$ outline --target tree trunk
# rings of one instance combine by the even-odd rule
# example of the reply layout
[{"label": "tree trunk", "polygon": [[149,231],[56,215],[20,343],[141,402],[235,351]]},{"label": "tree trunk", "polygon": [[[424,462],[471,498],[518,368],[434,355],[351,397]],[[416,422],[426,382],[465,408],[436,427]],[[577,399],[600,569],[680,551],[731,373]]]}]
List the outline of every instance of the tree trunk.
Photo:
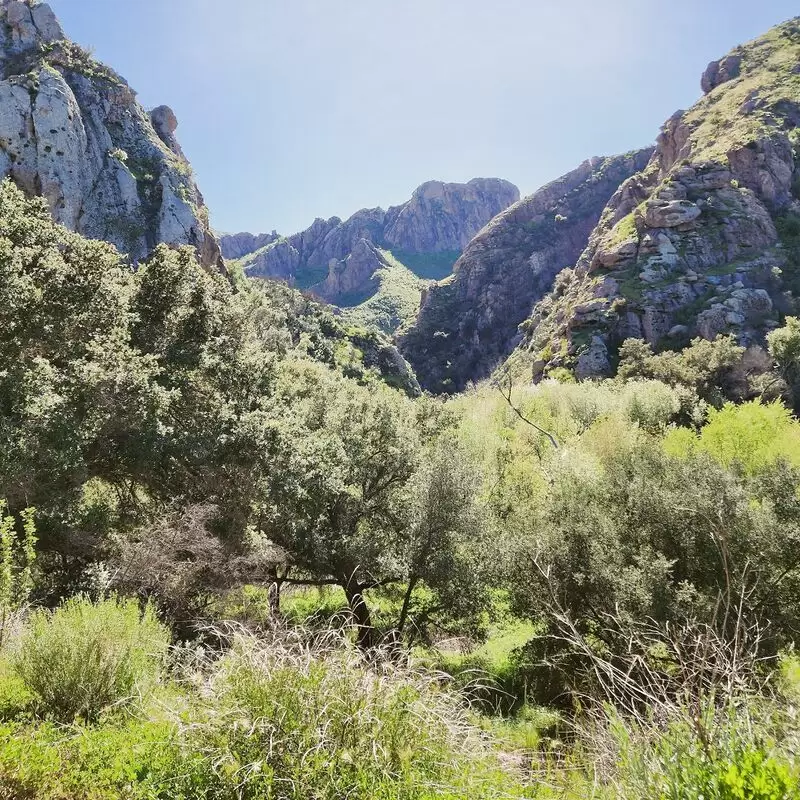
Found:
[{"label": "tree trunk", "polygon": [[281,593],[283,581],[282,579],[278,578],[271,583],[268,588],[269,605],[271,618],[276,619],[280,617],[280,611]]},{"label": "tree trunk", "polygon": [[409,580],[397,626],[397,631],[399,636],[402,636],[403,631],[407,622],[413,591],[418,582],[418,578],[414,577]]},{"label": "tree trunk", "polygon": [[375,631],[372,623],[369,609],[363,595],[363,586],[349,582],[342,583],[350,610],[353,616],[356,627],[356,642],[361,649],[367,651],[375,646]]}]

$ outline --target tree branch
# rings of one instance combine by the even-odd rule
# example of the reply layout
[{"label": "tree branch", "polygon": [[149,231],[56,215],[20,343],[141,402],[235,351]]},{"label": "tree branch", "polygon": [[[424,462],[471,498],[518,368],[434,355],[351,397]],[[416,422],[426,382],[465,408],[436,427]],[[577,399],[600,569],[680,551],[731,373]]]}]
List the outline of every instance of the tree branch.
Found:
[{"label": "tree branch", "polygon": [[506,390],[499,382],[496,384],[498,389],[507,402],[510,407],[521,420],[548,438],[554,449],[558,450],[559,446],[557,441],[553,434],[542,428],[526,418],[518,408],[512,403],[512,386],[510,378]]}]

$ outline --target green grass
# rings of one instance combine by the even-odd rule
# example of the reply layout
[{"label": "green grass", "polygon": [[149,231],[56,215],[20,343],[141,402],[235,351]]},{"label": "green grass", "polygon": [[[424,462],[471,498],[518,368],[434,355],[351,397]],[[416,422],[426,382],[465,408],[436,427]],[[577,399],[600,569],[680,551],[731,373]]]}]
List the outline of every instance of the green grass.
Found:
[{"label": "green grass", "polygon": [[[0,796],[9,800],[232,800],[340,800],[486,800],[529,796],[517,776],[505,768],[459,696],[443,687],[438,675],[384,658],[368,660],[341,635],[296,629],[258,637],[239,629],[222,629],[215,634],[228,645],[221,654],[191,647],[175,652],[171,677],[152,692],[132,699],[125,708],[113,704],[91,719],[65,725],[48,720],[61,706],[49,707],[45,696],[32,708],[26,674],[12,657],[13,675],[0,668],[0,709],[6,720],[0,722]],[[111,636],[102,639],[86,662],[113,663],[118,647]],[[124,608],[99,605],[111,632],[129,624]],[[54,614],[51,624],[65,635],[75,633],[74,623]],[[83,666],[70,661],[69,670],[80,675]]]},{"label": "green grass", "polygon": [[338,304],[343,307],[352,306],[345,311],[346,318],[357,324],[378,329],[390,335],[416,318],[420,305],[422,291],[426,284],[412,273],[405,265],[401,263],[388,251],[380,251],[386,266],[377,270],[374,275],[378,282],[378,288],[366,298],[363,294],[340,298]]}]

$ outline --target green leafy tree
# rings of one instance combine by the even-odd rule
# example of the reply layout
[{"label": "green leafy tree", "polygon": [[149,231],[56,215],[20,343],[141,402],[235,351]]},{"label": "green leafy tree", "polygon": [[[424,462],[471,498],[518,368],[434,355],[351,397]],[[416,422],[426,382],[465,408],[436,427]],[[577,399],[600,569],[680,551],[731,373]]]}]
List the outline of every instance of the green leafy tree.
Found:
[{"label": "green leafy tree", "polygon": [[778,372],[789,387],[795,410],[797,410],[800,387],[800,320],[796,317],[787,317],[784,326],[771,332],[767,336],[767,345],[769,353],[775,361]]},{"label": "green leafy tree", "polygon": [[403,629],[416,609],[414,590],[424,584],[444,601],[464,574],[460,560],[463,543],[475,529],[477,520],[472,491],[473,484],[452,450],[445,470],[443,451],[429,448],[448,422],[440,406],[429,401],[414,403],[395,391],[383,388],[365,389],[325,368],[300,363],[287,365],[273,399],[271,469],[264,478],[260,525],[265,535],[285,550],[297,576],[288,582],[341,585],[358,628],[358,641],[364,648],[375,644],[375,631],[365,592],[399,584],[405,589],[398,624]]},{"label": "green leafy tree", "polygon": [[657,380],[672,386],[682,386],[693,390],[700,399],[714,406],[718,406],[726,399],[740,399],[748,395],[749,389],[746,376],[740,368],[745,351],[732,336],[719,336],[713,342],[698,337],[692,341],[690,346],[681,351],[666,351],[655,354],[649,344],[639,339],[628,339],[622,345],[619,352],[620,359],[618,374],[621,379],[644,378]]}]

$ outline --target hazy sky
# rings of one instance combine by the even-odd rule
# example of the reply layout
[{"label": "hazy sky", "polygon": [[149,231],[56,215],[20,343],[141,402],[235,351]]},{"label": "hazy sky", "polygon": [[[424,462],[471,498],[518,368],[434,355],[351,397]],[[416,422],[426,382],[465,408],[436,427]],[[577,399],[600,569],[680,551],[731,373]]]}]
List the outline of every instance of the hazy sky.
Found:
[{"label": "hazy sky", "polygon": [[179,118],[178,138],[192,163],[217,229],[293,232],[307,226],[317,216],[346,216],[361,208],[403,202],[417,185],[429,179],[464,181],[476,176],[508,178],[526,194],[590,157],[624,151],[651,143],[664,119],[698,99],[700,75],[708,62],[800,11],[795,0],[372,0],[49,0],[69,35],[129,80],[144,106],[171,105]]}]

